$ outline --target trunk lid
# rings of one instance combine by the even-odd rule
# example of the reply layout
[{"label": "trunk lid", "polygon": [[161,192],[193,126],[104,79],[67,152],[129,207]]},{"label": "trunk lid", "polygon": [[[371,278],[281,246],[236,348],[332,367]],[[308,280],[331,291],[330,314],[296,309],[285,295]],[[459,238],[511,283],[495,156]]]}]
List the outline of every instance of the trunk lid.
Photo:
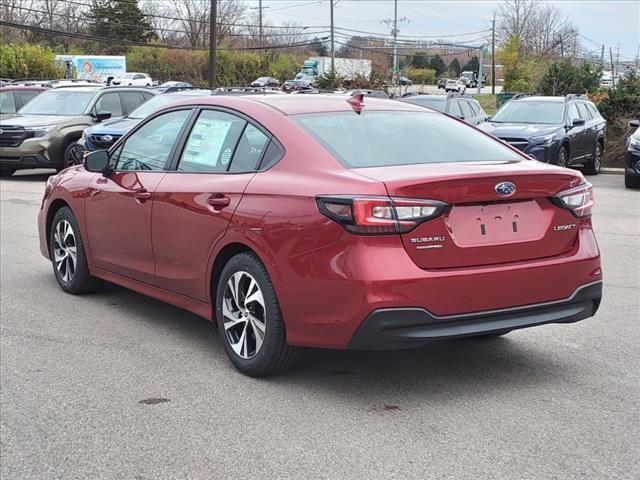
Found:
[{"label": "trunk lid", "polygon": [[[406,252],[419,267],[426,269],[469,267],[531,260],[560,255],[571,249],[577,237],[578,221],[569,211],[556,207],[550,200],[555,194],[583,183],[582,176],[576,172],[532,161],[523,160],[507,162],[462,162],[355,169],[356,173],[383,182],[391,197],[439,200],[447,203],[450,207],[439,217],[423,223],[413,230],[401,235]],[[497,194],[496,186],[506,182],[515,185],[515,192],[504,196]]]}]

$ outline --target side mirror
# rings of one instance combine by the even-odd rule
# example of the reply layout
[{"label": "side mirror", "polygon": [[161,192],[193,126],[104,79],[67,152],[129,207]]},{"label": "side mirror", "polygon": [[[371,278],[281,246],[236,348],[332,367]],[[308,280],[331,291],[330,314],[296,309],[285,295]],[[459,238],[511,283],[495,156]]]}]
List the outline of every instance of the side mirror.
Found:
[{"label": "side mirror", "polygon": [[640,120],[632,120],[629,122],[629,126],[633,128],[637,128],[640,127]]},{"label": "side mirror", "polygon": [[572,127],[582,126],[585,125],[586,121],[583,119],[574,119],[572,123]]},{"label": "side mirror", "polygon": [[490,122],[492,117],[493,116],[487,115],[485,118],[485,122]]},{"label": "side mirror", "polygon": [[101,112],[97,112],[97,113],[95,116],[95,118],[97,122],[101,122],[110,118],[111,118],[111,114],[110,112],[102,111]]},{"label": "side mirror", "polygon": [[99,150],[97,151],[91,152],[86,155],[83,160],[83,165],[86,170],[90,172],[99,173],[103,173],[106,177],[110,172],[109,156],[107,150]]}]

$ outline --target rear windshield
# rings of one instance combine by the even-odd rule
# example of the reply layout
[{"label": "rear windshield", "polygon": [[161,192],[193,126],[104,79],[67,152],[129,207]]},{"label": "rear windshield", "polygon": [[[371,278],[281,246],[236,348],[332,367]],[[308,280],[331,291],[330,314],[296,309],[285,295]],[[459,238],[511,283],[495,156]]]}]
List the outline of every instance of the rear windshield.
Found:
[{"label": "rear windshield", "polygon": [[365,112],[358,115],[353,112],[337,112],[290,116],[292,120],[301,126],[313,136],[339,161],[347,168],[378,167],[382,166],[472,161],[508,161],[523,158],[500,142],[463,123],[442,115],[429,112]]},{"label": "rear windshield", "polygon": [[95,93],[96,92],[88,92],[69,90],[50,90],[42,93],[35,98],[19,110],[21,114],[60,115],[83,115]]},{"label": "rear windshield", "polygon": [[417,97],[419,98],[409,98],[403,101],[414,104],[433,109],[443,113],[446,109],[446,98],[437,98],[433,97],[429,98]]}]

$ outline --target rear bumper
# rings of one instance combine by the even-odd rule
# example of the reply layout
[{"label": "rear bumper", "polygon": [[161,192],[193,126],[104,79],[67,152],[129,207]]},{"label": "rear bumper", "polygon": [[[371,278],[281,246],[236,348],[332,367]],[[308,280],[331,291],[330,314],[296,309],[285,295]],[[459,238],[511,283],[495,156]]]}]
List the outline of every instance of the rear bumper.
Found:
[{"label": "rear bumper", "polygon": [[382,350],[419,347],[435,339],[454,338],[487,334],[524,328],[553,323],[573,323],[593,316],[598,309],[602,296],[602,282],[596,282],[580,287],[567,299],[534,305],[468,314],[441,317],[432,314],[425,309],[415,308],[381,309],[372,312],[365,320],[351,339],[348,349],[356,350]]}]

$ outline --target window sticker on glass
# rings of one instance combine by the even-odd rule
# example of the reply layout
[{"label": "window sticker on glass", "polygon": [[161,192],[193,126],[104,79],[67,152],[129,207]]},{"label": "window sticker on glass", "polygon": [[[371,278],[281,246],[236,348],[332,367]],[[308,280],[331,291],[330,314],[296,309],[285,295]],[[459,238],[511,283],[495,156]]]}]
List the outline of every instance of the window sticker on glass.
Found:
[{"label": "window sticker on glass", "polygon": [[[217,119],[207,119],[201,117],[194,126],[187,144],[182,161],[187,163],[205,165],[211,167],[215,167],[225,140],[233,124],[232,121]],[[227,165],[228,161],[222,165]]]}]

